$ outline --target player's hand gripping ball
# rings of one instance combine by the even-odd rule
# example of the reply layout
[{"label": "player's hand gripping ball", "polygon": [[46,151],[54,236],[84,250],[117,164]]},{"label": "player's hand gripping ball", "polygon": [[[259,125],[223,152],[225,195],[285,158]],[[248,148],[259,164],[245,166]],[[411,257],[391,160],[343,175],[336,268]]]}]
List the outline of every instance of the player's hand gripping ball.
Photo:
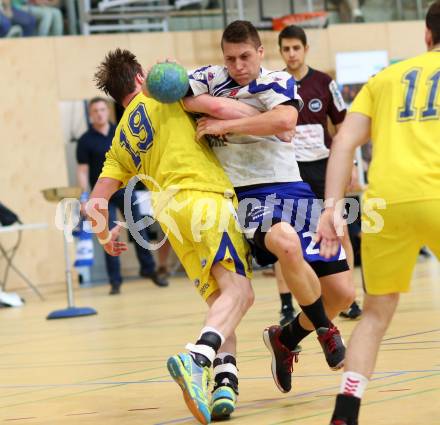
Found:
[{"label": "player's hand gripping ball", "polygon": [[153,66],[148,74],[146,84],[149,94],[156,100],[163,103],[170,103],[177,102],[187,94],[189,86],[189,81],[187,71],[179,64],[171,62],[162,62]]}]

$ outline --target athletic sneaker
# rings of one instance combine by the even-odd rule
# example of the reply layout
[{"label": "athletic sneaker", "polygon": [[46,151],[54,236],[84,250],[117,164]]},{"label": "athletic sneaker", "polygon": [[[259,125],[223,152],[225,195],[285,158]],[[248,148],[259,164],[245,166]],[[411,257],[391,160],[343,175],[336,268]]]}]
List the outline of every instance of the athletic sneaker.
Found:
[{"label": "athletic sneaker", "polygon": [[285,326],[289,324],[294,320],[296,316],[295,311],[293,308],[283,308],[280,312],[280,326]]},{"label": "athletic sneaker", "polygon": [[339,314],[339,316],[353,320],[357,319],[361,316],[362,312],[361,308],[359,306],[356,301],[354,301],[348,310],[344,311]]},{"label": "athletic sneaker", "polygon": [[232,413],[235,409],[237,399],[237,395],[235,391],[229,386],[222,385],[214,389],[212,394],[211,405],[211,416],[213,420],[228,419]]},{"label": "athletic sneaker", "polygon": [[330,425],[358,425],[358,421],[357,420],[339,419],[332,419]]},{"label": "athletic sneaker", "polygon": [[337,327],[332,324],[329,328],[323,327],[317,329],[316,331],[318,335],[318,340],[320,343],[326,358],[328,364],[332,370],[337,370],[343,367],[344,363],[345,353],[345,346],[343,340],[339,331]]},{"label": "athletic sneaker", "polygon": [[276,385],[281,392],[286,393],[291,390],[291,380],[293,369],[293,362],[298,362],[299,350],[290,351],[286,346],[281,343],[280,338],[282,327],[277,325],[273,325],[263,331],[263,339],[265,344],[272,356],[271,371]]},{"label": "athletic sneaker", "polygon": [[208,399],[209,371],[211,370],[207,367],[202,367],[198,365],[190,354],[185,353],[181,353],[169,358],[167,362],[167,367],[171,376],[182,389],[185,402],[193,415],[200,423],[205,425],[211,423],[211,417]]}]

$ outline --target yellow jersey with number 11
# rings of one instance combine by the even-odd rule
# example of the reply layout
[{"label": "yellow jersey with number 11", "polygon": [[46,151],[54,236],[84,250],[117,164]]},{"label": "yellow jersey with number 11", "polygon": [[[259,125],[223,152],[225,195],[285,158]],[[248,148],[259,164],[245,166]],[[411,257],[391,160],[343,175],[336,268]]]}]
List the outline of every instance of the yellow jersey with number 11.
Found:
[{"label": "yellow jersey with number 11", "polygon": [[440,51],[432,51],[392,65],[371,78],[362,89],[354,101],[350,111],[361,113],[371,118],[372,160],[368,174],[368,187],[364,198],[384,198],[388,204],[420,200],[440,199]]}]

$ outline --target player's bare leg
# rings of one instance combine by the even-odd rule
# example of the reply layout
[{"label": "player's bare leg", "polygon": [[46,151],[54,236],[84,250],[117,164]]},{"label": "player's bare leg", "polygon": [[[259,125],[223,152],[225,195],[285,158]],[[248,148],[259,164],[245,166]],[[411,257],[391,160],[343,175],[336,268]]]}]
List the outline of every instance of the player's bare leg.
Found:
[{"label": "player's bare leg", "polygon": [[393,294],[377,296],[369,295],[365,295],[362,318],[353,331],[347,349],[344,372],[341,383],[340,391],[337,397],[334,412],[332,418],[332,425],[340,424],[353,425],[357,425],[361,399],[373,371],[375,365],[380,344],[393,316],[399,301],[399,294],[393,292]]},{"label": "player's bare leg", "polygon": [[278,292],[280,296],[281,303],[280,318],[280,326],[284,326],[290,323],[294,320],[295,316],[295,310],[292,301],[292,295],[284,279],[279,262],[274,264],[275,277],[277,284]]},{"label": "player's bare leg", "polygon": [[189,350],[189,354],[182,353],[171,357],[168,361],[168,368],[172,376],[182,389],[186,404],[196,419],[203,424],[211,422],[211,411],[207,395],[209,370],[215,359],[220,347],[226,343],[226,347],[232,347],[235,343],[234,332],[240,321],[252,304],[254,299],[253,291],[249,279],[228,270],[219,263],[211,267],[211,273],[218,285],[218,290],[207,299],[209,310],[205,321],[205,325],[201,332],[196,344],[189,344],[185,347]]},{"label": "player's bare leg", "polygon": [[[331,368],[336,369],[342,366],[345,353],[345,349],[339,332],[326,315],[321,294],[321,286],[318,278],[308,263],[304,260],[300,240],[293,227],[286,223],[282,222],[274,225],[266,235],[264,241],[267,249],[277,257],[285,280],[290,290],[297,300],[302,310],[312,324],[318,335],[318,339],[326,356],[326,360]],[[293,361],[297,354],[291,352],[280,340],[282,329],[278,326],[272,326],[264,331],[263,336],[265,343],[272,355],[272,374],[279,389],[283,392],[288,392],[291,388],[291,372]]]},{"label": "player's bare leg", "polygon": [[[344,233],[342,238],[341,243],[345,251],[347,258],[347,262],[350,268],[350,270],[354,270],[354,254],[347,225],[344,225]],[[340,315],[342,317],[355,320],[361,316],[362,312],[355,299],[349,307],[341,310]]]}]

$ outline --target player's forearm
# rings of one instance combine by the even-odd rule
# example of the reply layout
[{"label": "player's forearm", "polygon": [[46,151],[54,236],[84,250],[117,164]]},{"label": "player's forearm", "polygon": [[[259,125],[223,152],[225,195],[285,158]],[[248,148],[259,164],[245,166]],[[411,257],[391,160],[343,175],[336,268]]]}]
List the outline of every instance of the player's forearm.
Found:
[{"label": "player's forearm", "polygon": [[201,94],[203,95],[187,97],[183,99],[183,103],[186,110],[192,112],[202,113],[218,119],[228,120],[258,115],[261,113],[258,110],[244,103],[234,99],[215,97],[208,94]]},{"label": "player's forearm", "polygon": [[341,143],[334,143],[331,152],[327,167],[326,176],[325,196],[326,202],[326,208],[333,209],[338,209],[338,212],[342,214],[343,207],[339,201],[344,198],[346,188],[350,182],[353,163],[354,150],[349,146],[345,146]]},{"label": "player's forearm", "polygon": [[[370,127],[371,121],[367,116],[357,113],[350,113],[345,120],[333,141],[326,173],[326,184],[325,197],[330,203],[327,207],[332,208],[331,204],[335,205],[340,200],[344,198],[345,190],[350,181],[354,155],[356,148],[367,142],[370,136]],[[342,205],[338,203],[339,211],[342,213]]]},{"label": "player's forearm", "polygon": [[275,135],[294,131],[296,124],[298,114],[295,108],[288,106],[281,110],[275,109],[263,113],[257,116],[248,117],[226,121],[226,133],[245,134],[260,136]]},{"label": "player's forearm", "polygon": [[83,192],[87,192],[88,190],[88,183],[89,169],[88,165],[84,164],[79,164],[77,170],[77,181]]},{"label": "player's forearm", "polygon": [[117,180],[105,177],[103,178],[99,178],[91,194],[88,202],[86,212],[92,224],[92,229],[99,239],[104,240],[108,238],[109,234],[108,211],[108,202],[112,195],[121,187],[121,182]]}]

